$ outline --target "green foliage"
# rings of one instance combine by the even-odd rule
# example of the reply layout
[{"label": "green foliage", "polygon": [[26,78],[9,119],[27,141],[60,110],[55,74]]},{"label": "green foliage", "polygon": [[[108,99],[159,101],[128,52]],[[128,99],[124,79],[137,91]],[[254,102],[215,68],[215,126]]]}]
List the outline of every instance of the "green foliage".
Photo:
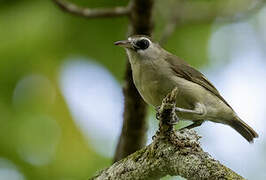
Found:
[{"label": "green foliage", "polygon": [[[0,83],[0,158],[5,158],[13,162],[28,180],[65,179],[84,179],[92,175],[97,171],[109,165],[111,161],[95,152],[89,141],[80,131],[73,120],[58,84],[58,73],[60,65],[69,57],[83,57],[92,59],[103,65],[115,76],[118,81],[122,82],[126,61],[125,52],[113,45],[114,41],[124,39],[128,28],[128,22],[127,18],[103,19],[95,19],[89,20],[67,14],[58,9],[51,1],[31,0],[17,1],[1,1],[0,8]],[[207,61],[206,48],[210,31],[210,25],[195,25],[191,26],[180,27],[166,45],[167,49],[185,59],[195,66],[203,66]],[[27,86],[19,100],[14,100],[15,90],[22,79],[32,75],[40,75],[46,77],[50,83],[46,84],[35,84]],[[94,7],[110,7],[118,5],[125,5],[128,1],[118,1],[94,0],[86,1],[77,1],[78,5]],[[163,26],[155,26],[156,35],[158,39]],[[44,157],[43,161],[50,161],[47,163],[35,162],[35,157]],[[163,20],[159,18],[155,23],[160,24],[159,20]],[[57,97],[51,99],[52,95]]]},{"label": "green foliage", "polygon": [[204,65],[208,62],[207,51],[208,46],[207,46],[210,34],[211,34],[211,25],[207,24],[202,24],[204,25],[187,25],[182,27],[177,30],[169,40],[168,44],[167,44],[166,48],[173,53],[182,58],[189,63],[195,67],[200,67]]}]

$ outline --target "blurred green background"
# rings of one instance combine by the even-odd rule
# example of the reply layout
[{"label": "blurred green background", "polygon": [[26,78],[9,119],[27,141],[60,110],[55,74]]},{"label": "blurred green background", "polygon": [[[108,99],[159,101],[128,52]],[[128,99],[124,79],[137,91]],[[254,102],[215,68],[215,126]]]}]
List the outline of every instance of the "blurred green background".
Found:
[{"label": "blurred green background", "polygon": [[[124,51],[114,46],[113,41],[125,39],[129,23],[127,17],[100,19],[85,19],[64,13],[49,0],[0,0],[0,180],[19,180],[71,180],[86,179],[92,176],[98,171],[109,166],[112,161],[112,156],[120,130],[122,119],[123,100],[121,90],[126,61]],[[255,47],[248,40],[240,43],[236,37],[234,40],[235,44],[222,38],[218,39],[223,44],[217,43],[217,39],[211,40],[218,28],[223,28],[226,24],[218,24],[214,21],[194,24],[184,24],[178,27],[164,47],[168,50],[209,74],[210,79],[218,83],[223,81],[215,76],[220,69],[228,66],[234,58],[230,59],[236,51],[233,47],[245,44],[249,47]],[[242,36],[251,36],[248,29],[252,26],[252,31],[259,42],[260,52],[265,52],[265,11],[263,9],[245,21],[243,25],[236,28]],[[155,23],[155,40],[159,39],[167,20],[168,9],[174,1],[157,1],[154,17]],[[81,0],[73,2],[86,7],[111,7],[119,5],[126,5],[128,1],[107,0]],[[266,174],[258,174],[254,169],[250,172],[246,172],[246,166],[238,171],[249,177],[266,178]],[[152,111],[149,138],[157,127]],[[265,143],[261,142],[254,150],[261,152],[265,161]],[[103,127],[107,124],[116,124],[114,128],[110,126],[106,135]],[[224,33],[220,36],[228,36],[232,40],[229,36],[233,30],[229,26],[228,33]],[[256,162],[260,168],[266,167],[265,162]],[[108,119],[112,107],[116,114]],[[215,144],[208,144],[206,139],[205,147],[212,146]],[[106,114],[98,117],[102,119],[97,121],[97,114]],[[264,60],[259,67],[266,67]],[[250,48],[244,48],[240,52],[251,50]],[[229,161],[234,154],[230,154],[231,156],[224,161]],[[239,7],[236,3],[229,8]],[[223,159],[221,155],[216,155],[216,157]],[[214,53],[217,48],[220,54]],[[118,119],[114,123],[110,119]],[[212,153],[217,151],[209,148]],[[250,54],[251,59],[256,55]],[[266,126],[261,123],[259,127]],[[221,5],[221,0],[216,2]],[[207,132],[205,136],[211,136]],[[251,147],[245,143],[245,147]],[[265,75],[263,69],[261,74]],[[245,96],[250,95],[249,91]],[[96,133],[98,137],[93,137]]]}]

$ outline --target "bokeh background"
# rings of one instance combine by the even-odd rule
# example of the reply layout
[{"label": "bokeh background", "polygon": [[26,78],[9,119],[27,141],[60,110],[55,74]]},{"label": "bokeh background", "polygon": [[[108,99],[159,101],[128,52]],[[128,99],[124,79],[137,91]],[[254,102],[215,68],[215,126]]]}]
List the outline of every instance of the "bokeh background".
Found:
[{"label": "bokeh background", "polygon": [[[122,88],[126,61],[124,50],[113,45],[114,41],[124,39],[128,28],[128,19],[124,17],[105,19],[93,19],[89,20],[64,13],[49,0],[0,0],[0,180],[73,180],[86,179],[94,175],[98,171],[110,165],[122,124],[123,102]],[[249,144],[231,128],[218,124],[207,122],[197,129],[202,138],[202,146],[209,154],[248,179],[266,180],[266,145],[265,141],[266,103],[266,7],[259,7],[257,11],[238,21],[230,21],[223,22],[219,17],[213,21],[193,23],[184,23],[178,27],[165,45],[166,49],[184,59],[193,66],[201,70],[213,83],[240,116],[257,131],[260,137],[256,139],[254,144]],[[157,1],[154,14],[155,26],[154,39],[159,40],[169,15],[169,9],[175,1]],[[73,1],[80,5],[90,7],[126,5],[128,1],[85,0]],[[228,1],[205,1],[214,7],[219,8],[231,9],[237,11],[240,5],[252,7],[247,0],[232,4]],[[157,127],[157,122],[154,116],[154,110],[150,108],[149,114],[148,144]],[[175,179],[179,177],[167,177]]]}]

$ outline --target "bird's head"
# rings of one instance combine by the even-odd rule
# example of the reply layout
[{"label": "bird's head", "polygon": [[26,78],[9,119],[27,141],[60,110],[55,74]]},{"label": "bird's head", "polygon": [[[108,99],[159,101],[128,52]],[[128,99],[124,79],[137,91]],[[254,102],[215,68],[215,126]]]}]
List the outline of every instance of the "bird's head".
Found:
[{"label": "bird's head", "polygon": [[160,48],[159,44],[153,42],[148,36],[142,35],[134,35],[127,38],[129,39],[126,40],[118,41],[114,44],[125,48],[129,56],[129,58],[138,59],[149,60],[159,58],[162,53],[162,48]]}]

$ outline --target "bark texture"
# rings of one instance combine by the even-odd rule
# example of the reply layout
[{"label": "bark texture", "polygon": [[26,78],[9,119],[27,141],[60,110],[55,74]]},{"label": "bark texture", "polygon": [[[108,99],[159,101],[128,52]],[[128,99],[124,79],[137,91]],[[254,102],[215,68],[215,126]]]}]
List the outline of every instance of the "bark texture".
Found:
[{"label": "bark texture", "polygon": [[244,178],[212,158],[208,153],[204,152],[200,146],[199,137],[194,130],[185,129],[181,131],[175,131],[171,122],[176,122],[178,119],[174,111],[175,105],[175,96],[179,92],[175,89],[164,99],[158,113],[160,122],[159,129],[154,137],[152,144],[115,163],[110,167],[100,172],[99,174],[92,178],[93,180],[114,179],[126,180],[129,179],[142,179],[149,180],[161,178],[167,175],[176,176],[178,175],[191,180],[243,180]]}]

